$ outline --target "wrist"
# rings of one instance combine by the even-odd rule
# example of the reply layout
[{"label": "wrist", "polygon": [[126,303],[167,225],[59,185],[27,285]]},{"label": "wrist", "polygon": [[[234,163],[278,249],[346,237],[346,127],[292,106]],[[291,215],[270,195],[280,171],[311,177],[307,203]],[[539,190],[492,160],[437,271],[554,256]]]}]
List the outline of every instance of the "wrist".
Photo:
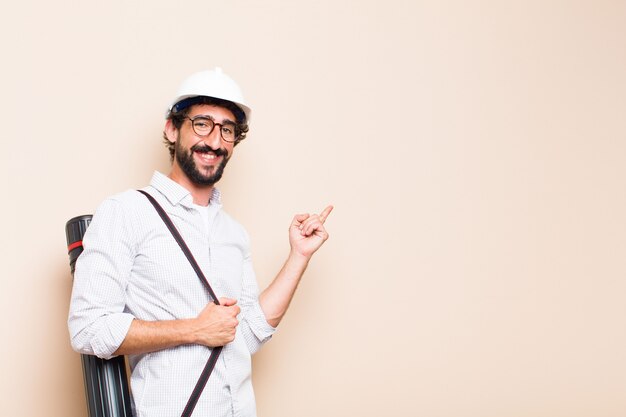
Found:
[{"label": "wrist", "polygon": [[179,336],[182,344],[197,344],[199,340],[198,333],[200,329],[199,320],[196,318],[191,318],[189,319],[183,319],[181,329],[180,327],[181,332]]},{"label": "wrist", "polygon": [[299,252],[297,250],[291,249],[290,251],[286,262],[294,265],[306,267],[308,264],[312,256],[310,255],[306,255]]}]

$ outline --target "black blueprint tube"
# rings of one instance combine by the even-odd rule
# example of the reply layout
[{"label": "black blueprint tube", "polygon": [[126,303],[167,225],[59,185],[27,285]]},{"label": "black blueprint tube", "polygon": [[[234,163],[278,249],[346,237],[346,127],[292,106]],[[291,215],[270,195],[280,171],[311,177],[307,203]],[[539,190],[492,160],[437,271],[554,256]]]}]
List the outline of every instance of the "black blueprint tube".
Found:
[{"label": "black blueprint tube", "polygon": [[[132,417],[131,406],[126,367],[124,356],[118,356],[109,360],[101,359],[95,356],[82,354],[81,358],[84,380],[86,399],[89,417]],[[84,215],[70,219],[66,225],[66,232],[71,273],[74,274],[76,260],[83,250],[82,239],[91,220],[92,215]]]}]

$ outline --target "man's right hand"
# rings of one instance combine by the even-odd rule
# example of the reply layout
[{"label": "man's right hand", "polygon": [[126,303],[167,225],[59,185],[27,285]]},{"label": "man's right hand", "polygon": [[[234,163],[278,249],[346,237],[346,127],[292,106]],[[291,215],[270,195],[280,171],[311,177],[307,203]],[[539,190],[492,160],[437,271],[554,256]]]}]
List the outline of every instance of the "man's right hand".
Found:
[{"label": "man's right hand", "polygon": [[236,304],[236,300],[229,298],[219,298],[220,305],[211,302],[203,309],[194,321],[194,328],[193,332],[195,343],[211,347],[223,346],[233,341],[236,333],[236,328],[239,323],[237,316],[241,310]]},{"label": "man's right hand", "polygon": [[234,340],[238,323],[237,316],[240,312],[240,308],[236,305],[237,301],[229,298],[220,298],[220,306],[213,303],[207,304],[197,317],[193,319],[146,321],[136,319],[132,321],[126,337],[113,355],[141,354],[186,344],[199,344],[211,347],[224,346]]}]

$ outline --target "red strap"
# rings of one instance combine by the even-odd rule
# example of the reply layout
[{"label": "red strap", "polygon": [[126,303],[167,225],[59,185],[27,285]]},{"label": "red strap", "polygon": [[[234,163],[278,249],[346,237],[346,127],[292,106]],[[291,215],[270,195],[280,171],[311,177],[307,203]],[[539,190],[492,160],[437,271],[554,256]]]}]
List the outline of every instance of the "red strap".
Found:
[{"label": "red strap", "polygon": [[80,240],[68,245],[68,252],[70,252],[75,249],[79,247],[82,247],[83,243],[82,240]]}]

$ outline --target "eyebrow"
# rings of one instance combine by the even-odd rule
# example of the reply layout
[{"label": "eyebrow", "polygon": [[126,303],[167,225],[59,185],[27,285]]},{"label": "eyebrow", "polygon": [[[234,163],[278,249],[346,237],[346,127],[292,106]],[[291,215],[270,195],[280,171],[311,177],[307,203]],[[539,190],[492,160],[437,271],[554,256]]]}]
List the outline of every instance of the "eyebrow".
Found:
[{"label": "eyebrow", "polygon": [[[204,114],[197,114],[199,115],[192,116],[189,118],[196,120],[194,119],[201,118],[206,118],[211,120],[214,122],[216,122],[216,121],[214,117],[210,115]],[[223,119],[221,122],[217,122],[218,124],[226,124],[230,123],[231,124],[236,125],[236,122],[226,118],[227,119]]]}]

